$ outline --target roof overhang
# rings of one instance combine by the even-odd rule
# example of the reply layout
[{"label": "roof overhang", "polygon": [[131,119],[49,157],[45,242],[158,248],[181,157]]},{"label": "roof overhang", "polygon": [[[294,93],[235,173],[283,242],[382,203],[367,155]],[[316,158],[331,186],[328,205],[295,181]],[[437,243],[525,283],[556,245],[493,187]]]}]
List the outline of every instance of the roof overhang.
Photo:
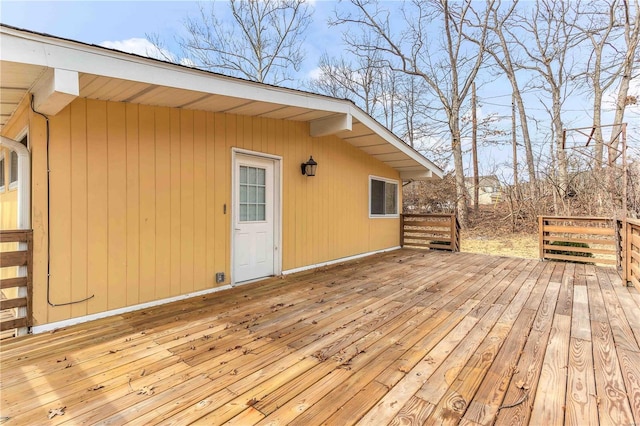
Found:
[{"label": "roof overhang", "polygon": [[259,117],[309,122],[311,137],[335,135],[399,171],[402,180],[412,180],[442,177],[442,170],[348,100],[341,99],[239,79],[153,59],[6,26],[0,24],[0,102],[0,129],[7,123],[24,97],[33,92],[35,110],[48,115],[55,115],[77,97],[169,107],[229,113]]}]

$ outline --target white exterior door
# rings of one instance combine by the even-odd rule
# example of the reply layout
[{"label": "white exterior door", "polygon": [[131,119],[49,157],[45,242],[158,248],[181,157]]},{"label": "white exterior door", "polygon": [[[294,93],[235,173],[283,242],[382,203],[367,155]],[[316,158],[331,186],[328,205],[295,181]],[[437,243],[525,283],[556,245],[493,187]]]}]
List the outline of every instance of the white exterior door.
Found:
[{"label": "white exterior door", "polygon": [[258,278],[274,275],[275,271],[274,260],[275,243],[274,238],[275,220],[274,216],[275,206],[275,197],[274,160],[264,158],[238,154],[235,159],[234,170],[234,204],[233,215],[234,227],[233,272],[236,276],[233,280],[237,283]]}]

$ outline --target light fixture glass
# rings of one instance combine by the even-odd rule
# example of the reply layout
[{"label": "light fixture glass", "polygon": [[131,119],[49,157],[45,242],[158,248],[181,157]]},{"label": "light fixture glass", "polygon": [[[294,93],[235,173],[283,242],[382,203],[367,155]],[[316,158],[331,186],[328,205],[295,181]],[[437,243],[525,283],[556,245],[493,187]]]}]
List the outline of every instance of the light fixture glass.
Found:
[{"label": "light fixture glass", "polygon": [[311,176],[315,176],[316,171],[317,167],[317,162],[315,162],[311,155],[309,159],[306,163],[301,163],[301,168],[302,174],[310,177]]}]

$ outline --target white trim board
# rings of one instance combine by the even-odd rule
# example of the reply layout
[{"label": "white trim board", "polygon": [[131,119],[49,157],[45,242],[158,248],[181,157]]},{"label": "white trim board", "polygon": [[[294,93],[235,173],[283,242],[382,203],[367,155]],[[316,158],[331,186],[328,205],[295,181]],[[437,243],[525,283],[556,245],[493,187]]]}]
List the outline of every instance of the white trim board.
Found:
[{"label": "white trim board", "polygon": [[321,267],[326,266],[332,265],[370,256],[376,254],[397,250],[401,248],[400,246],[397,246],[389,248],[368,252],[337,259],[312,265],[305,266],[284,271],[282,271],[282,275],[287,275],[291,274]]},{"label": "white trim board", "polygon": [[78,317],[51,323],[35,326],[31,329],[33,334],[37,334],[95,320],[122,314],[153,307],[159,306],[177,301],[209,294],[233,288],[230,284],[222,286],[172,297],[130,306]]}]

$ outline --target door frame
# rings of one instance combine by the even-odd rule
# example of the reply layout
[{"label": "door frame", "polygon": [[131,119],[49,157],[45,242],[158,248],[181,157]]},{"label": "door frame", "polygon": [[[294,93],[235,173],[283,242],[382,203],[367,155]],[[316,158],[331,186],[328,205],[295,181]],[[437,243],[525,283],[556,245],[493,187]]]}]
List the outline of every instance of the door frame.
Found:
[{"label": "door frame", "polygon": [[[230,262],[231,278],[230,282],[231,286],[236,286],[235,262],[235,228],[236,214],[235,210],[237,201],[236,188],[239,177],[236,172],[237,166],[238,156],[252,157],[264,160],[265,159],[273,161],[274,180],[273,185],[273,200],[274,204],[273,221],[273,232],[274,250],[273,248],[274,275],[280,275],[282,272],[282,157],[270,154],[238,148],[232,148],[231,157],[231,205],[229,210],[230,214]],[[261,277],[254,280],[243,281],[241,284],[245,284],[265,278]]]}]

